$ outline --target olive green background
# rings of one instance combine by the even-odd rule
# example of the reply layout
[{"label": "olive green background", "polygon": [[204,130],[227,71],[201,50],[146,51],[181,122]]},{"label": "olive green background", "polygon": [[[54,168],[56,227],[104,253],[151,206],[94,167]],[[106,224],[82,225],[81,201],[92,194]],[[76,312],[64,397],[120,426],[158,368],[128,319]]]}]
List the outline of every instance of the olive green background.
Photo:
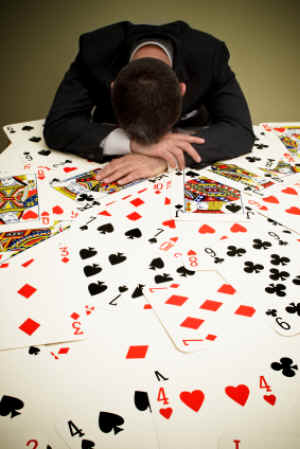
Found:
[{"label": "olive green background", "polygon": [[75,0],[31,0],[23,1],[10,0],[1,12],[0,44],[1,48],[1,77],[0,152],[10,143],[2,130],[2,125],[45,118],[50,107],[58,85],[77,52],[79,35],[105,25],[125,20],[135,23],[161,24],[177,20],[184,20],[193,27],[208,32],[225,41],[231,53],[230,64],[247,98],[254,125],[264,121],[300,121],[300,91],[299,87],[300,69],[300,56],[299,43],[300,39],[299,0],[271,1],[239,1],[229,0],[217,1],[187,0],[181,1],[159,0],[144,1],[100,0],[83,1]]}]

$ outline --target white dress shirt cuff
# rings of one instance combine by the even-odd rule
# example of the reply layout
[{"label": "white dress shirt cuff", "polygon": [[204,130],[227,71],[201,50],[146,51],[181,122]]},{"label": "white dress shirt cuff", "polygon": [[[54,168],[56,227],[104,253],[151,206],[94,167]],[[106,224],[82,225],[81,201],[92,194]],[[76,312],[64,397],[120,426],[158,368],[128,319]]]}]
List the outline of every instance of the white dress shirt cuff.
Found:
[{"label": "white dress shirt cuff", "polygon": [[122,128],[116,128],[101,141],[100,145],[103,149],[103,155],[109,156],[116,155],[124,155],[130,153],[130,140]]}]

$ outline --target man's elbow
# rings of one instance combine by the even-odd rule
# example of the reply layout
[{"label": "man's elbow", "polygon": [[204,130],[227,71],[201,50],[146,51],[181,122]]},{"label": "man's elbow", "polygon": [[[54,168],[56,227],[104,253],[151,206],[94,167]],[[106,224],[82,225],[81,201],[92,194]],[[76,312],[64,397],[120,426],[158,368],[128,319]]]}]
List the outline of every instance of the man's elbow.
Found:
[{"label": "man's elbow", "polygon": [[47,146],[52,149],[57,150],[64,151],[65,145],[60,136],[55,130],[52,126],[48,125],[46,121],[43,132],[43,136]]}]

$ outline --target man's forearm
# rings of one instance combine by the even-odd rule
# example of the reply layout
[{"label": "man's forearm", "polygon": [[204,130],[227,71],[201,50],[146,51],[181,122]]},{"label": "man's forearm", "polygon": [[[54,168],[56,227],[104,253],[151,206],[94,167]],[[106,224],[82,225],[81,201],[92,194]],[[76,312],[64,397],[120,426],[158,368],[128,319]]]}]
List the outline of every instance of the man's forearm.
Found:
[{"label": "man's forearm", "polygon": [[[244,128],[239,125],[224,123],[219,123],[201,129],[196,135],[205,138],[205,143],[199,145],[194,143],[193,146],[197,151],[201,157],[201,163],[207,165],[219,160],[224,160],[234,158],[250,152],[254,142],[255,137],[252,128]],[[187,166],[196,166],[195,161],[187,155],[185,155]]]}]

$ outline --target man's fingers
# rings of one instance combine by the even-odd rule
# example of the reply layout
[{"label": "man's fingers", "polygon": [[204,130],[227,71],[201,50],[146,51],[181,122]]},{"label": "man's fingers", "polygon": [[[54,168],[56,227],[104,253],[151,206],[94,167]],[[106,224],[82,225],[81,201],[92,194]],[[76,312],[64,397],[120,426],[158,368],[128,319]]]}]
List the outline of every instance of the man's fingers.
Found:
[{"label": "man's fingers", "polygon": [[179,148],[179,145],[172,150],[172,154],[174,155],[176,159],[178,164],[178,168],[182,170],[185,166],[185,162],[184,155],[182,148]]},{"label": "man's fingers", "polygon": [[184,151],[190,155],[195,162],[201,162],[201,158],[200,156],[194,148],[189,143],[185,142],[180,142],[182,143],[178,143],[178,146]]},{"label": "man's fingers", "polygon": [[181,133],[175,133],[171,134],[171,138],[172,137],[192,143],[198,143],[200,144],[205,143],[205,139],[200,137],[187,134]]},{"label": "man's fingers", "polygon": [[123,185],[134,181],[141,178],[138,176],[134,172],[130,172],[132,173],[128,174],[120,179],[118,180],[118,184]]},{"label": "man's fingers", "polygon": [[176,168],[177,164],[177,161],[172,152],[168,151],[170,152],[166,151],[167,152],[162,151],[155,157],[159,157],[163,159],[167,162],[170,167],[175,168]]}]

